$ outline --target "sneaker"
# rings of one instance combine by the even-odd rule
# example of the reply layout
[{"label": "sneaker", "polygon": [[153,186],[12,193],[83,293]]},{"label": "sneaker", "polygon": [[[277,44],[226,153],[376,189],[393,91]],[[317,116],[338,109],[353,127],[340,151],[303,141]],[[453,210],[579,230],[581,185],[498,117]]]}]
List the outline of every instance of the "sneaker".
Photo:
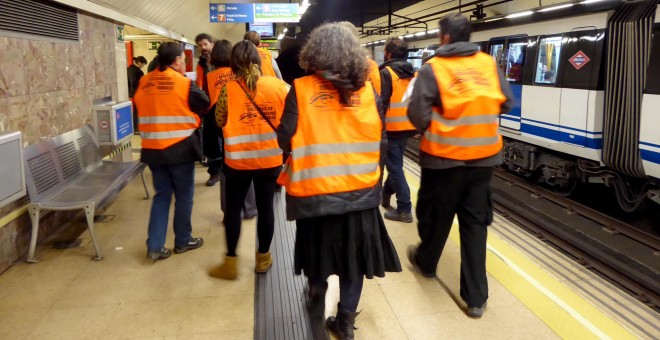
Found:
[{"label": "sneaker", "polygon": [[389,208],[391,206],[390,204],[391,196],[393,195],[389,194],[385,194],[383,193],[381,197],[381,206],[385,208]]},{"label": "sneaker", "polygon": [[467,311],[467,315],[472,318],[481,318],[483,314],[485,309],[487,306],[487,302],[486,302],[480,307],[468,307]]},{"label": "sneaker", "polygon": [[172,255],[172,251],[169,249],[162,247],[164,248],[162,248],[158,250],[148,250],[147,253],[147,258],[153,260],[154,262],[158,260],[163,260],[168,258]]},{"label": "sneaker", "polygon": [[193,238],[193,239],[183,246],[180,247],[178,246],[174,248],[174,253],[179,254],[183,253],[187,251],[192,250],[199,248],[203,246],[204,242],[203,238]]},{"label": "sneaker", "polygon": [[407,250],[407,256],[409,261],[413,266],[417,272],[418,272],[423,276],[427,278],[435,278],[437,277],[436,273],[427,273],[422,270],[418,264],[416,259],[417,247],[410,245]]},{"label": "sneaker", "polygon": [[213,186],[218,182],[220,181],[220,174],[211,174],[209,178],[206,183],[206,186]]},{"label": "sneaker", "polygon": [[408,212],[407,213],[403,212],[401,212],[398,210],[390,210],[392,211],[388,211],[384,214],[384,218],[389,220],[398,221],[406,223],[412,223],[413,221],[412,213]]}]

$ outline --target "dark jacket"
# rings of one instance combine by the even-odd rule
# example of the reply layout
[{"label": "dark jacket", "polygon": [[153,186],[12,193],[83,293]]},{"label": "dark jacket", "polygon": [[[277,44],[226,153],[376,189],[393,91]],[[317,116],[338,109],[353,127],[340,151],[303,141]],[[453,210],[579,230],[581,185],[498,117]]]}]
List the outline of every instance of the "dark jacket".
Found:
[{"label": "dark jacket", "polygon": [[202,83],[203,84],[202,89],[205,94],[209,95],[208,86],[207,76],[209,72],[213,71],[215,68],[211,65],[209,61],[206,57],[202,55],[199,59],[198,62],[198,66],[202,68],[203,72],[203,76]]},{"label": "dark jacket", "polygon": [[[202,156],[200,134],[198,130],[189,137],[163,150],[141,148],[141,161],[147,164],[161,165],[166,164],[175,164],[187,162],[193,162],[201,160]],[[191,80],[190,85],[188,103],[191,111],[201,116],[206,114],[208,110],[209,102],[207,95],[202,92]]]},{"label": "dark jacket", "polygon": [[[380,203],[381,189],[380,182],[373,187],[350,192],[306,197],[297,197],[286,195],[287,219],[294,220],[321,216],[336,215],[354,211],[364,210],[377,207]],[[283,115],[277,129],[278,143],[286,155],[291,153],[291,140],[297,130],[298,112],[296,93],[293,85],[287,96]],[[387,152],[387,136],[385,132],[384,113],[379,97],[374,89],[374,95],[379,113],[383,122],[383,126],[380,155],[382,165]]]},{"label": "dark jacket", "polygon": [[158,55],[156,55],[148,65],[148,73],[149,73],[153,71],[158,68],[159,64],[158,59]]},{"label": "dark jacket", "polygon": [[[380,65],[381,89],[381,99],[384,112],[386,113],[389,108],[392,94],[393,93],[392,80],[392,76],[386,67],[389,66],[397,75],[400,79],[408,79],[414,77],[415,70],[411,63],[408,62],[404,59],[392,59]],[[387,132],[388,138],[396,139],[399,138],[408,138],[413,136],[418,133],[415,129],[408,131],[403,131]]]},{"label": "dark jacket", "polygon": [[145,75],[144,74],[142,70],[134,64],[133,64],[127,68],[128,82],[129,97],[132,98],[134,95],[139,85],[140,78]]},{"label": "dark jacket", "polygon": [[[435,75],[430,65],[426,64],[420,68],[408,108],[408,116],[412,124],[421,131],[426,131],[430,124],[433,112],[433,107],[442,107],[440,94]],[[480,159],[464,161],[437,157],[427,154],[420,150],[420,166],[424,168],[439,169],[444,169],[461,166],[489,167],[498,165],[502,163],[502,158],[501,153],[488,157]],[[456,42],[458,43],[448,44],[441,47],[435,52],[435,57],[446,58],[458,56],[469,56],[473,55],[479,51],[479,47],[475,44],[466,42]],[[514,99],[508,84],[501,73],[498,68],[499,81],[502,92],[506,96],[506,101],[502,104],[500,113],[506,113],[510,111],[513,106]]]}]

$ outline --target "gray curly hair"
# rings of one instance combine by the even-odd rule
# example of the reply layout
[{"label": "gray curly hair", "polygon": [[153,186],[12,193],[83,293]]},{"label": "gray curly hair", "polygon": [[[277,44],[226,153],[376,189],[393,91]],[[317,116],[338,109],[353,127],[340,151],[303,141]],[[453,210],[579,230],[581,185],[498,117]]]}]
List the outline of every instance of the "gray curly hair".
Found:
[{"label": "gray curly hair", "polygon": [[349,81],[356,90],[363,87],[367,78],[368,70],[368,64],[356,33],[357,31],[352,24],[345,22],[339,23],[326,23],[313,30],[300,53],[299,65],[304,69],[319,72],[328,72],[343,80]]}]

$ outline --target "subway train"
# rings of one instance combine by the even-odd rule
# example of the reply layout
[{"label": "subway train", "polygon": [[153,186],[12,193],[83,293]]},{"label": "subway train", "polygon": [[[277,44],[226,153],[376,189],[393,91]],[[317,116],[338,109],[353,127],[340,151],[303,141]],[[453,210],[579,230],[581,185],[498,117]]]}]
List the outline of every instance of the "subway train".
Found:
[{"label": "subway train", "polygon": [[[555,12],[533,11],[525,21],[505,18],[473,24],[472,41],[479,44],[482,51],[493,56],[509,83],[516,100],[516,107],[500,117],[500,129],[504,139],[504,166],[510,170],[551,186],[558,193],[569,196],[580,185],[587,183],[601,183],[613,188],[620,208],[627,212],[636,211],[647,198],[660,204],[660,7],[657,1],[615,2],[608,8],[596,12],[586,7],[594,0],[564,5],[563,9]],[[428,44],[438,43],[434,40],[428,40]]]}]

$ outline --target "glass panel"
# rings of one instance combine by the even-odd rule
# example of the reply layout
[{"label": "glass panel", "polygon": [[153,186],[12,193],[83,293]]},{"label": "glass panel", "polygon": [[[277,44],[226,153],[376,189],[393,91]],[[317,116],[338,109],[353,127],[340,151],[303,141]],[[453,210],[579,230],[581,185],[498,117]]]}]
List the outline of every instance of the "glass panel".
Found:
[{"label": "glass panel", "polygon": [[506,70],[507,80],[514,83],[522,83],[522,73],[524,62],[525,51],[527,43],[525,42],[520,43],[513,43],[509,44],[507,60],[506,66]]},{"label": "glass panel", "polygon": [[546,84],[551,85],[555,84],[557,72],[559,68],[559,55],[560,57],[562,39],[560,35],[552,37],[542,38],[539,45],[539,49],[535,82],[541,84]]}]

